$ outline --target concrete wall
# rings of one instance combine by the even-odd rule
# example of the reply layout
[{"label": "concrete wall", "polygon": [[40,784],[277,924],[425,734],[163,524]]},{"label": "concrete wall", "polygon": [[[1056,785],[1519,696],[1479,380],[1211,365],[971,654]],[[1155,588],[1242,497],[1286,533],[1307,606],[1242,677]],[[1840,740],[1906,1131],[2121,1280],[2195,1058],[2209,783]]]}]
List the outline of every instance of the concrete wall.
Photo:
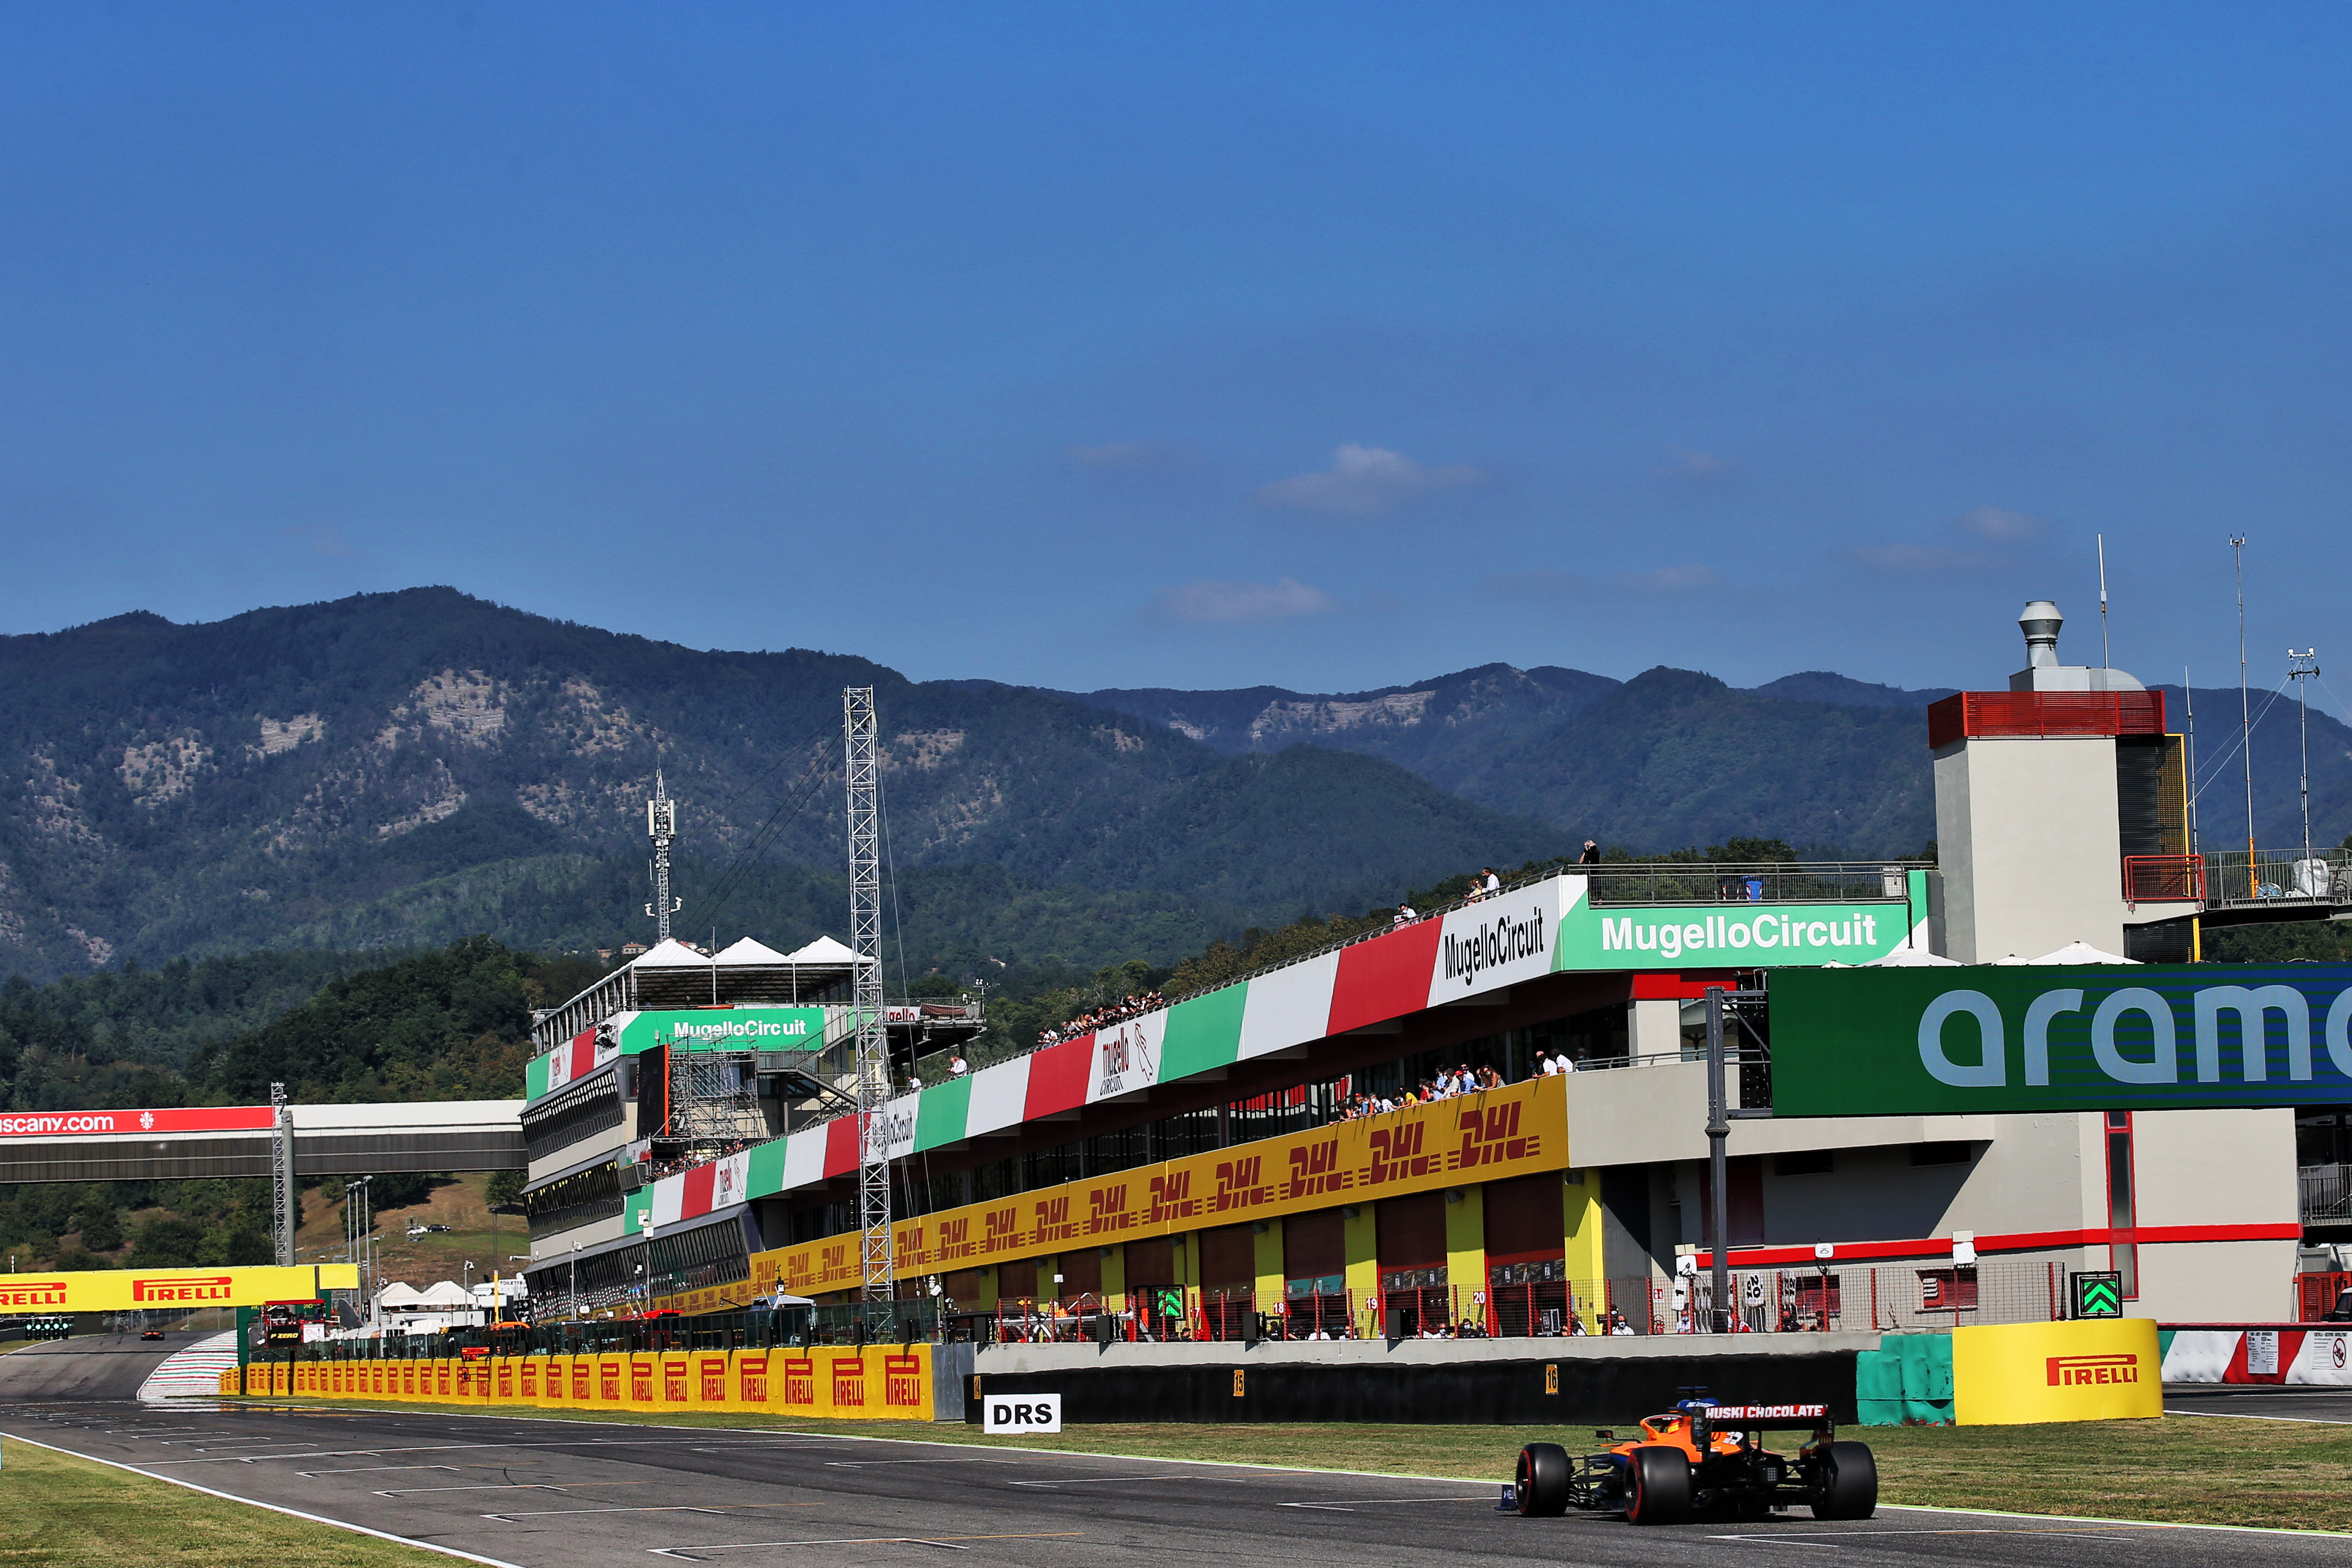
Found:
[{"label": "concrete wall", "polygon": [[2031,958],[2079,940],[2107,952],[2120,952],[2122,941],[2121,875],[2114,739],[2108,737],[1971,739],[1945,748],[1934,760],[1938,851],[1942,872],[1944,952],[1963,963],[1990,963],[2011,954]]}]

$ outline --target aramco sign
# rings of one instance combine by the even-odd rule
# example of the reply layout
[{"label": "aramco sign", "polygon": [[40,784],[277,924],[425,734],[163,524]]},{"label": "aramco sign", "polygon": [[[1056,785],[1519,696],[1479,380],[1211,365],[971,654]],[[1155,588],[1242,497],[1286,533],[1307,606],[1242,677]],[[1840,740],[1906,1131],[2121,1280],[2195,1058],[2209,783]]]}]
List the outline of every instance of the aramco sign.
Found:
[{"label": "aramco sign", "polygon": [[1774,1111],[1821,1116],[2284,1106],[2352,1101],[2352,964],[1997,966],[1881,970],[1789,970],[1769,980]]}]

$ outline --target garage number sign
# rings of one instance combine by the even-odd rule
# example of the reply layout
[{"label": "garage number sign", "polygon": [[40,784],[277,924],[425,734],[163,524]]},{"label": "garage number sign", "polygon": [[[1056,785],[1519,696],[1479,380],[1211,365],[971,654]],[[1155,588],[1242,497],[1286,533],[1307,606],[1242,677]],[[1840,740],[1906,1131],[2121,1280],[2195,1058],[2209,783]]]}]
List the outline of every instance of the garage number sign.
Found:
[{"label": "garage number sign", "polygon": [[2352,964],[1990,966],[1885,970],[1789,970],[1769,977],[1774,1111],[1781,1117],[2290,1106],[2352,1101]]}]

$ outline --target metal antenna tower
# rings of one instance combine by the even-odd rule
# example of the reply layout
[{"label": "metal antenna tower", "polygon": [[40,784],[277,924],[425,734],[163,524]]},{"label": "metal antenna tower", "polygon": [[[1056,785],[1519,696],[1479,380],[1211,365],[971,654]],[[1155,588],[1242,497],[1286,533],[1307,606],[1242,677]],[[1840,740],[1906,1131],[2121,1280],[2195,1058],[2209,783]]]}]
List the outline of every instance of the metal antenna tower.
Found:
[{"label": "metal antenna tower", "polygon": [[270,1153],[275,1258],[278,1267],[291,1267],[295,1262],[297,1211],[292,1154],[292,1127],[286,1087],[281,1081],[269,1085],[273,1117]]},{"label": "metal antenna tower", "polygon": [[647,803],[648,833],[655,851],[651,866],[655,899],[646,906],[646,913],[656,921],[656,943],[670,940],[670,917],[682,907],[682,900],[673,900],[670,891],[670,847],[676,836],[675,803],[667,795],[662,773],[657,767],[655,795]]},{"label": "metal antenna tower", "polygon": [[[2297,893],[2309,891],[2303,884],[2312,874],[2310,864],[2312,858],[2308,760],[2307,704],[2307,682],[2320,673],[2315,647],[2300,651],[2288,649],[2290,661],[2289,679],[2297,682],[2298,702],[2302,752],[2301,795],[2303,837],[2302,863],[2297,867]],[[2321,893],[2327,890],[2323,881]]]},{"label": "metal antenna tower", "polygon": [[2242,745],[2245,798],[2248,859],[2248,896],[2254,896],[2260,885],[2255,860],[2254,807],[2251,772],[2251,727],[2244,622],[2242,552],[2247,537],[2235,535],[2230,537],[2236,566],[2238,622],[2241,657]]},{"label": "metal antenna tower", "polygon": [[2104,558],[2104,532],[2096,534],[2098,563],[2099,592],[2099,604],[2102,626],[2102,668],[2112,668],[2108,634],[2108,596]]},{"label": "metal antenna tower", "polygon": [[859,1212],[866,1300],[887,1301],[895,1294],[887,1132],[880,1119],[890,1090],[880,963],[879,763],[873,688],[845,689],[845,761],[850,879],[851,945],[856,954],[853,1008],[856,1024],[855,1057],[860,1156]]}]

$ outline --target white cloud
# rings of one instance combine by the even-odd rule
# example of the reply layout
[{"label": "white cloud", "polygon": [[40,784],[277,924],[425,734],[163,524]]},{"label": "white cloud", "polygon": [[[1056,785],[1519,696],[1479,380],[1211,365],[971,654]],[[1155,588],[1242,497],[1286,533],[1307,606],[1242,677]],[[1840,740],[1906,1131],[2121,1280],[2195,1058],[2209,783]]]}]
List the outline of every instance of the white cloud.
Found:
[{"label": "white cloud", "polygon": [[1189,624],[1242,624],[1263,623],[1328,613],[1339,608],[1338,602],[1319,590],[1285,575],[1274,583],[1197,581],[1160,590],[1151,604],[1160,618]]},{"label": "white cloud", "polygon": [[1979,506],[1962,514],[1956,521],[1962,530],[1985,539],[2006,542],[2024,540],[2045,532],[2049,526],[2045,521],[2027,513],[1988,506]]},{"label": "white cloud", "polygon": [[1845,559],[1852,563],[1882,573],[1907,575],[1924,575],[1940,573],[1978,571],[1999,563],[1990,557],[1979,553],[1911,542],[1897,542],[1857,548],[1845,552]]},{"label": "white cloud", "polygon": [[1336,447],[1330,470],[1302,474],[1261,487],[1256,498],[1261,503],[1346,516],[1372,516],[1426,493],[1478,485],[1486,478],[1482,470],[1461,464],[1429,468],[1392,450],[1349,443]]},{"label": "white cloud", "polygon": [[1671,448],[1665,452],[1657,470],[1660,477],[1704,481],[1726,478],[1738,468],[1738,459],[1691,449]]},{"label": "white cloud", "polygon": [[1712,569],[1698,563],[1683,563],[1640,572],[1619,574],[1597,582],[1566,571],[1536,570],[1489,576],[1481,584],[1486,592],[1502,597],[1539,602],[1557,602],[1621,596],[1664,596],[1704,593],[1722,586],[1722,579]]},{"label": "white cloud", "polygon": [[1075,465],[1099,472],[1169,473],[1195,466],[1198,457],[1186,447],[1157,440],[1113,442],[1091,446],[1072,446],[1065,448],[1065,457]]},{"label": "white cloud", "polygon": [[1586,579],[1573,573],[1540,569],[1487,576],[1480,584],[1485,591],[1500,597],[1542,603],[1581,599],[1592,592],[1593,585]]},{"label": "white cloud", "polygon": [[278,530],[281,536],[304,542],[314,554],[323,557],[335,558],[349,557],[357,554],[357,547],[331,522],[312,525],[288,525]]},{"label": "white cloud", "polygon": [[1675,595],[1706,591],[1721,585],[1721,579],[1708,567],[1696,563],[1658,568],[1647,573],[1626,574],[1612,580],[1612,585],[1622,591]]}]

